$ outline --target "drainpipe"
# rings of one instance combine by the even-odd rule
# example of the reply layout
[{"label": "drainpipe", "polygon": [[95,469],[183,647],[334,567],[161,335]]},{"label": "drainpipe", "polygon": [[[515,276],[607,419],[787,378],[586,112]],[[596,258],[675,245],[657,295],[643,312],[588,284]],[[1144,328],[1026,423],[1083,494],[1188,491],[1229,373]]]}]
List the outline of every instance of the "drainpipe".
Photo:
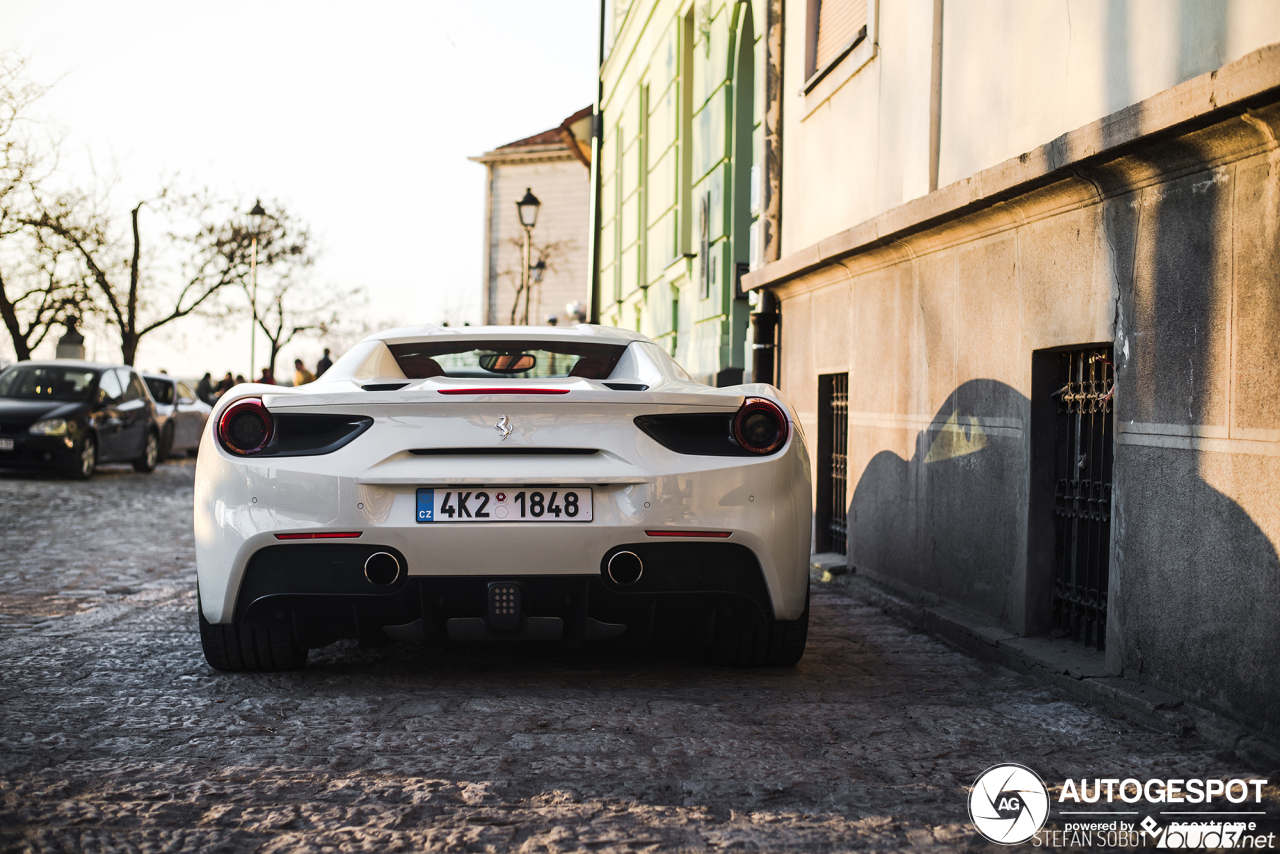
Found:
[{"label": "drainpipe", "polygon": [[[759,224],[762,248],[760,259],[765,265],[780,259],[781,217],[783,37],[784,0],[768,0],[765,9],[765,64],[764,155],[762,211]],[[778,385],[779,361],[778,337],[781,305],[770,289],[761,289],[756,311],[751,314],[753,329],[752,381]]]},{"label": "drainpipe", "polygon": [[760,293],[760,300],[756,311],[750,315],[753,326],[753,348],[752,381],[776,386],[775,368],[777,348],[775,335],[779,318],[778,302],[773,292],[764,288]]},{"label": "drainpipe", "polygon": [[761,226],[761,262],[767,264],[780,259],[781,224],[783,56],[784,41],[783,31],[784,0],[768,0],[766,7],[765,36],[765,101],[763,119],[763,166]]},{"label": "drainpipe", "polygon": [[597,325],[600,321],[600,249],[601,213],[600,209],[601,179],[600,165],[603,131],[603,118],[601,111],[603,93],[602,68],[605,57],[606,4],[610,0],[601,0],[599,14],[599,30],[596,97],[593,107],[591,150],[591,227],[589,241],[589,322]]}]

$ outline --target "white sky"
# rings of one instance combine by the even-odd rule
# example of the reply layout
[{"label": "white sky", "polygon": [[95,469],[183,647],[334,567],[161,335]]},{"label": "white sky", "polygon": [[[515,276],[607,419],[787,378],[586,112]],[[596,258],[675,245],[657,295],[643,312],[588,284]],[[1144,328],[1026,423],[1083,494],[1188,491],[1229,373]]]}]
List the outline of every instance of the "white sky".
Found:
[{"label": "white sky", "polygon": [[[481,2],[65,2],[0,0],[0,49],[15,49],[27,57],[33,81],[56,84],[39,105],[41,114],[66,132],[66,168],[89,182],[89,156],[98,171],[119,173],[115,208],[121,216],[175,172],[191,188],[206,186],[236,199],[278,198],[312,226],[324,249],[313,282],[365,286],[369,304],[351,308],[376,326],[479,319],[483,240],[484,168],[465,158],[549,128],[593,100],[599,5],[591,0],[485,0]],[[143,339],[137,365],[186,376],[248,370],[248,322],[230,331],[210,329],[199,319],[187,319]],[[323,344],[312,341],[286,348],[276,369],[283,377],[296,355],[313,364]],[[91,358],[119,359],[115,346],[96,336],[89,341]],[[265,339],[258,337],[258,364],[264,364]]]}]

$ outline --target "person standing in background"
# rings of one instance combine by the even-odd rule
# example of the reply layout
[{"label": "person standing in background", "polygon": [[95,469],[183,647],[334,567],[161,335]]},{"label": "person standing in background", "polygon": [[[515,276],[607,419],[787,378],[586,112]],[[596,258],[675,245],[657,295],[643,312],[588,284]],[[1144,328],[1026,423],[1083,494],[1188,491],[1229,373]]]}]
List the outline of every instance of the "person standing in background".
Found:
[{"label": "person standing in background", "polygon": [[317,367],[315,375],[317,378],[323,375],[333,364],[330,355],[330,348],[324,348],[323,356],[322,357],[317,364]]},{"label": "person standing in background", "polygon": [[276,384],[274,379],[272,370],[268,367],[263,367],[260,378],[257,382],[263,384],[274,385]]},{"label": "person standing in background", "polygon": [[301,359],[295,359],[295,370],[294,385],[298,386],[310,383],[315,381],[316,376],[306,369],[305,365]]},{"label": "person standing in background", "polygon": [[219,397],[239,382],[243,382],[243,378],[239,377],[233,378],[232,374],[229,370],[225,375],[223,379],[219,381],[216,392]]},{"label": "person standing in background", "polygon": [[206,372],[197,385],[196,394],[199,399],[207,404],[212,405],[215,401],[211,376],[211,372]]}]

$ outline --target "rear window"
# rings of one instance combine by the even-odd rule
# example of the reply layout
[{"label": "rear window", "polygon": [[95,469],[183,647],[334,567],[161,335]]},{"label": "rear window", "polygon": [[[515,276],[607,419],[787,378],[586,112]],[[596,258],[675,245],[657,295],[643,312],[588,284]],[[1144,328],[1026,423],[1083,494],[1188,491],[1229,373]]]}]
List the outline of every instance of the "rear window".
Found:
[{"label": "rear window", "polygon": [[158,403],[168,405],[173,403],[174,393],[174,386],[172,382],[167,380],[154,378],[144,378],[153,399]]},{"label": "rear window", "polygon": [[589,342],[531,341],[432,341],[427,342],[389,345],[389,349],[405,376],[410,379],[437,377],[500,379],[505,378],[552,378],[575,377],[598,380],[609,377],[627,346]]},{"label": "rear window", "polygon": [[93,381],[96,375],[96,371],[48,366],[11,366],[0,373],[0,397],[27,400],[78,401],[88,400]]}]

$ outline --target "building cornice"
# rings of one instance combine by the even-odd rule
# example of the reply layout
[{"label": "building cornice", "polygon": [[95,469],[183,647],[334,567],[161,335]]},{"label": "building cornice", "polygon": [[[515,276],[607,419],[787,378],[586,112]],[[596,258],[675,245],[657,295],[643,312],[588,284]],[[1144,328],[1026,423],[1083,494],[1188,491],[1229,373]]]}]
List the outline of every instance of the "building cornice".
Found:
[{"label": "building cornice", "polygon": [[577,161],[574,154],[562,141],[552,144],[524,146],[508,149],[496,149],[477,156],[469,157],[468,160],[480,163],[521,163],[544,162],[564,160]]},{"label": "building cornice", "polygon": [[[1059,137],[1031,151],[899,206],[744,275],[743,288],[749,290],[778,286],[820,268],[895,243],[958,218],[981,212],[1059,181],[1081,178],[1081,171],[1122,157],[1133,149],[1156,138],[1190,132],[1238,115],[1251,124],[1249,110],[1280,99],[1280,45],[1269,45],[1223,67],[1163,91],[1154,96]],[[1275,146],[1275,134],[1267,127],[1259,132]]]}]

